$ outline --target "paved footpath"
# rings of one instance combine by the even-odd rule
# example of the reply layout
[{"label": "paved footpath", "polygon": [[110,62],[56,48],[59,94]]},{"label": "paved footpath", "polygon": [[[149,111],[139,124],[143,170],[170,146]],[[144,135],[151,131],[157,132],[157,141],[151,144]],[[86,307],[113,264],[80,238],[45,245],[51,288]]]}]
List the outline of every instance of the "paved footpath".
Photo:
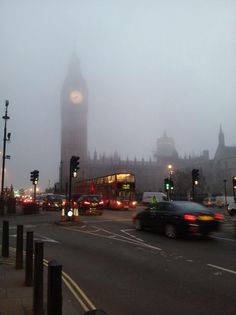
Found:
[{"label": "paved footpath", "polygon": [[[25,275],[25,269],[17,270],[15,268],[15,260],[14,256],[10,252],[10,257],[0,257],[0,315],[33,315],[32,307],[33,305],[33,287],[27,287],[24,285]],[[63,286],[63,309],[62,314],[67,315],[83,315],[84,313],[78,302],[76,302],[71,293]],[[46,315],[47,283],[47,271],[44,267],[44,305],[45,313]]]}]

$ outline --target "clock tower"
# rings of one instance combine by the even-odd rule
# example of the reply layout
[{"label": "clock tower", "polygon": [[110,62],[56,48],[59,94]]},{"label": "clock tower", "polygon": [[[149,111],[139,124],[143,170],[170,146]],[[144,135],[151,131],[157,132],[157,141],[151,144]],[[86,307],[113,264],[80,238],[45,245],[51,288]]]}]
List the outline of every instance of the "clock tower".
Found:
[{"label": "clock tower", "polygon": [[61,94],[61,152],[60,175],[60,187],[62,191],[65,191],[69,181],[69,174],[70,160],[71,156],[80,156],[80,164],[82,167],[87,158],[87,123],[88,101],[87,103],[88,96],[86,83],[81,73],[79,61],[75,53],[71,59],[67,75],[63,84]]}]

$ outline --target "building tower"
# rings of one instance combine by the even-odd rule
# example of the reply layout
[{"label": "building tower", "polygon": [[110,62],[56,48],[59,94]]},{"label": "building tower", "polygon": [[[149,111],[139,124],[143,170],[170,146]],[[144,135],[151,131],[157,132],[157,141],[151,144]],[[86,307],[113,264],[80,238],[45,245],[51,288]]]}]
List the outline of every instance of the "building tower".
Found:
[{"label": "building tower", "polygon": [[218,136],[218,147],[224,148],[225,147],[225,143],[224,134],[222,130],[222,126],[220,124],[220,130]]},{"label": "building tower", "polygon": [[82,167],[87,158],[87,117],[88,107],[87,96],[88,96],[86,83],[81,73],[80,68],[79,61],[75,53],[73,54],[69,66],[68,72],[61,90],[61,152],[60,175],[60,191],[66,191],[69,180],[69,168],[71,155],[80,156],[80,164]]}]

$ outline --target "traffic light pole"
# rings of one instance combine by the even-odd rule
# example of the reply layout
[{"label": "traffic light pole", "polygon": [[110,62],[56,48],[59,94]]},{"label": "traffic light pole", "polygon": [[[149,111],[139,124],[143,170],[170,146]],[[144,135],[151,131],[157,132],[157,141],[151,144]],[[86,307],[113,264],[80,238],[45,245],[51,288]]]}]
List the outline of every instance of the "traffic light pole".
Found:
[{"label": "traffic light pole", "polygon": [[70,208],[71,206],[71,193],[72,179],[72,165],[70,164],[72,164],[70,161],[69,179],[69,183],[68,192],[68,201]]},{"label": "traffic light pole", "polygon": [[193,180],[192,181],[192,198],[193,202],[195,198],[195,184]]},{"label": "traffic light pole", "polygon": [[234,202],[236,202],[236,192],[235,194],[236,188],[236,176],[233,176],[232,181],[233,186],[233,190]]},{"label": "traffic light pole", "polygon": [[225,212],[227,209],[227,186],[226,188],[227,181],[225,178],[223,182],[224,182],[224,192],[225,206]]},{"label": "traffic light pole", "polygon": [[34,190],[33,201],[35,204],[36,200],[36,184],[32,184],[34,185]]}]

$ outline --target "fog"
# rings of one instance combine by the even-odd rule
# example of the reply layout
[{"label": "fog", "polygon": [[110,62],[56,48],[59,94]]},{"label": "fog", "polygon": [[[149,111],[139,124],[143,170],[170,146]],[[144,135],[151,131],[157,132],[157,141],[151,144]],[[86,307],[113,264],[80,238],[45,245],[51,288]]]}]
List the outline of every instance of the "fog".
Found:
[{"label": "fog", "polygon": [[[157,138],[161,137],[164,131],[175,140],[176,148],[180,156],[192,154],[199,155],[207,148],[213,158],[217,145],[219,128],[221,123],[227,145],[236,145],[235,103],[236,97],[236,1],[224,0],[166,0],[121,0],[117,1],[101,0],[39,0],[0,0],[0,114],[4,115],[5,99],[9,100],[8,113],[10,117],[7,128],[11,134],[11,142],[7,144],[7,153],[12,158],[6,161],[6,185],[13,184],[14,188],[30,187],[30,171],[37,168],[40,173],[40,188],[44,189],[58,180],[60,157],[60,93],[72,54],[75,50],[80,61],[81,71],[87,83],[89,99],[88,128],[88,147],[91,157],[95,149],[100,154],[113,154],[115,149],[123,159],[148,159],[153,157]],[[3,139],[4,119],[0,125],[0,139]]]}]

